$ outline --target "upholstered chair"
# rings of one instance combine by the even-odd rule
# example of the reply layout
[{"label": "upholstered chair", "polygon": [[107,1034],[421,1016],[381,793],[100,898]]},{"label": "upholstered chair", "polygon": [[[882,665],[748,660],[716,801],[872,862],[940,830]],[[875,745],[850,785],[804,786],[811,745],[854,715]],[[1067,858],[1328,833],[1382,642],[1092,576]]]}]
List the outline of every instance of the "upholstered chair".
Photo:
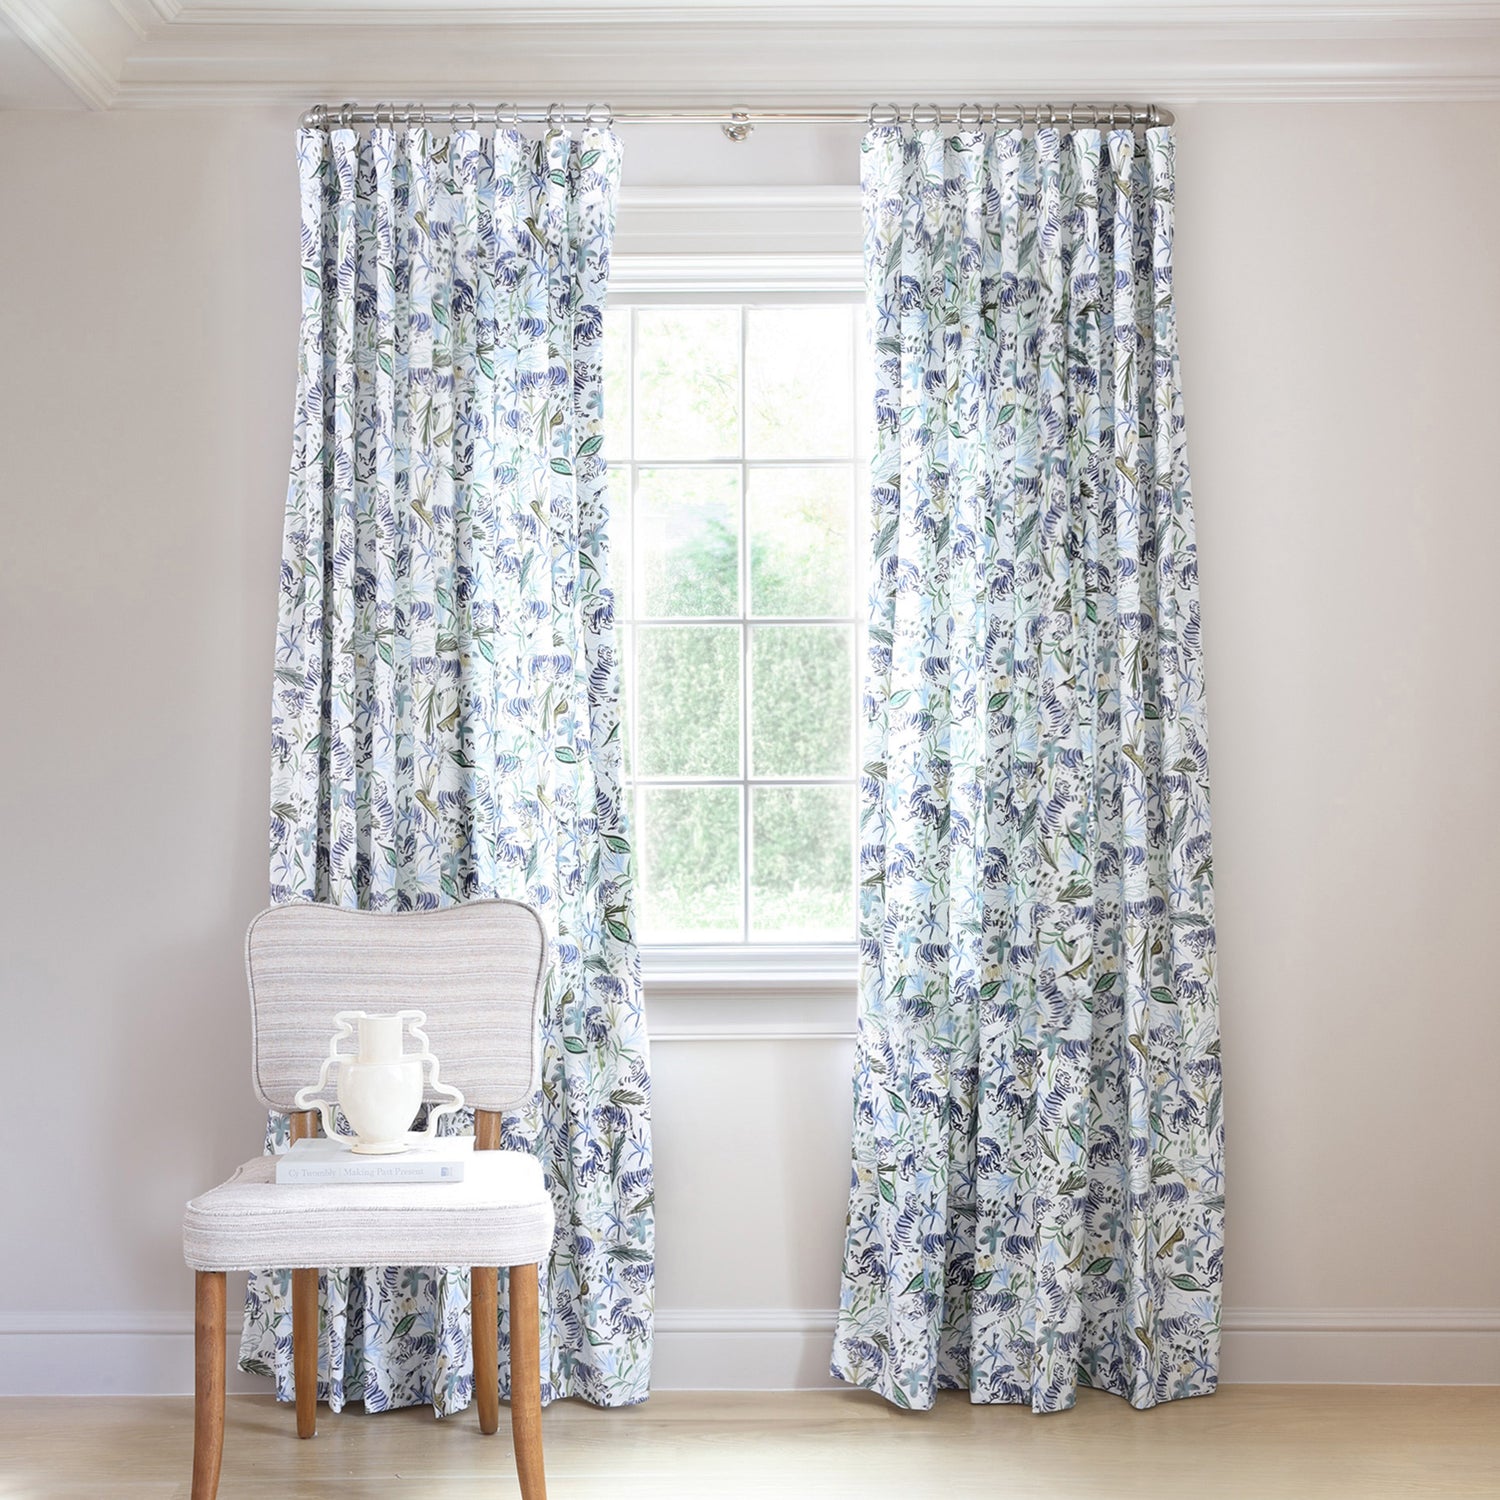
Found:
[{"label": "upholstered chair", "polygon": [[308,904],[275,906],[253,919],[247,937],[247,964],[253,1023],[253,1084],[264,1107],[291,1114],[293,1139],[312,1134],[317,1113],[296,1110],[296,1092],[317,1081],[338,1011],[422,1009],[444,1082],[457,1085],[475,1111],[476,1152],[459,1184],[277,1185],[272,1156],[248,1160],[226,1182],[188,1204],[184,1222],[184,1258],[196,1273],[196,1373],[192,1500],[215,1500],[223,1445],[226,1272],[288,1267],[293,1277],[293,1355],[297,1432],[305,1439],[315,1432],[319,1342],[319,1267],[396,1265],[470,1265],[474,1389],[481,1431],[491,1434],[499,1427],[497,1267],[509,1266],[511,1409],[516,1464],[523,1500],[546,1500],[541,1437],[538,1277],[551,1245],[555,1213],[536,1158],[499,1148],[501,1111],[526,1103],[539,1087],[541,997],[548,943],[533,909],[510,901],[477,901],[427,913],[375,913]]}]

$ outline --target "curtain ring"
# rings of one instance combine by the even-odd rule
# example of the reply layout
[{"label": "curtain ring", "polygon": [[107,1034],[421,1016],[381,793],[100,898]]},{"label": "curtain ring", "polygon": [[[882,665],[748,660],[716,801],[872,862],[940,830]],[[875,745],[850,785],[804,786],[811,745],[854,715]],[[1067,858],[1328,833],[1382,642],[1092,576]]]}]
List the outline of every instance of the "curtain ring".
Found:
[{"label": "curtain ring", "polygon": [[[930,102],[924,105],[912,104],[909,120],[910,128],[936,128],[942,125],[942,114],[940,106],[935,103]],[[924,113],[921,111],[931,111],[930,116]]]},{"label": "curtain ring", "polygon": [[900,125],[900,108],[893,103],[884,104],[872,103],[867,118],[867,125],[872,128],[884,125]]},{"label": "curtain ring", "polygon": [[[955,121],[956,125],[978,128],[983,126],[983,109],[978,103],[968,104],[961,103],[956,110]],[[972,111],[972,116],[965,112]]]},{"label": "curtain ring", "polygon": [[549,130],[558,130],[564,127],[566,123],[566,116],[564,104],[553,102],[548,105],[546,117],[546,122]]},{"label": "curtain ring", "polygon": [[340,129],[349,129],[351,124],[352,102],[346,101],[340,107],[338,113],[338,123]]},{"label": "curtain ring", "polygon": [[610,128],[613,124],[613,114],[610,106],[590,102],[585,109],[583,119],[586,125],[594,127]]}]

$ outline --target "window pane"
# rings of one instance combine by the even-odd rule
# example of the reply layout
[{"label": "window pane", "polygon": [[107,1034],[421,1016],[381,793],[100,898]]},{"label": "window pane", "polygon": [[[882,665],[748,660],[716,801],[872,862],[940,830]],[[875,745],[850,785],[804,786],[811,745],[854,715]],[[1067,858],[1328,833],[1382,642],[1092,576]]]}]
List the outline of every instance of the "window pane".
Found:
[{"label": "window pane", "polygon": [[739,451],[739,368],[740,313],[736,307],[644,308],[636,310],[635,411],[638,460],[686,459],[737,456]]},{"label": "window pane", "polygon": [[852,369],[853,305],[749,308],[747,312],[746,357],[747,456],[754,458],[847,457],[850,453],[852,437]]},{"label": "window pane", "polygon": [[604,323],[603,346],[603,390],[605,434],[604,455],[607,461],[617,463],[628,459],[631,451],[630,374],[629,366],[631,313],[628,308],[606,314]]},{"label": "window pane", "polygon": [[739,478],[737,469],[640,469],[635,496],[640,563],[640,613],[644,616],[694,616],[737,615],[738,607]]},{"label": "window pane", "polygon": [[741,883],[739,789],[735,787],[645,788],[639,790],[641,866],[639,929],[642,942],[666,942],[739,937],[741,925]]},{"label": "window pane", "polygon": [[[752,626],[751,657],[752,776],[792,776],[849,775],[852,769],[851,724],[853,684],[851,630],[848,626]],[[644,684],[640,688],[642,703],[650,701]]]},{"label": "window pane", "polygon": [[751,610],[754,615],[849,615],[852,611],[850,526],[852,469],[846,465],[811,468],[752,469],[748,482]]},{"label": "window pane", "polygon": [[738,626],[637,627],[638,774],[646,776],[739,776],[740,631]]},{"label": "window pane", "polygon": [[757,938],[846,940],[854,936],[853,789],[848,786],[752,787],[751,791],[752,847],[751,936]]}]

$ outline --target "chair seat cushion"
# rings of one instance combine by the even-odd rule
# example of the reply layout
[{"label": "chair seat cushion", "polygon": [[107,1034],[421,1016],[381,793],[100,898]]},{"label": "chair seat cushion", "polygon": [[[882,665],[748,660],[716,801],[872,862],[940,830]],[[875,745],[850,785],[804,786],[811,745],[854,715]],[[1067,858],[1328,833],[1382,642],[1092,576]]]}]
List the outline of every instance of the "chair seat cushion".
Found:
[{"label": "chair seat cushion", "polygon": [[192,1269],[210,1271],[386,1265],[503,1266],[534,1263],[545,1259],[553,1237],[554,1211],[538,1160],[526,1153],[482,1150],[470,1159],[460,1183],[276,1184],[274,1156],[260,1156],[243,1164],[228,1181],[187,1203],[183,1229],[184,1257]]}]

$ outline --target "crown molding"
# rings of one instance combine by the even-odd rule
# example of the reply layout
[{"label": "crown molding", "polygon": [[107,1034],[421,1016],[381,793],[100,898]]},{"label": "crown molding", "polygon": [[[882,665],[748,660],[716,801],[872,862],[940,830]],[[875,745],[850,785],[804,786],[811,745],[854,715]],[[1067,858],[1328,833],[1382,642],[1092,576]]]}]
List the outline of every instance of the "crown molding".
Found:
[{"label": "crown molding", "polygon": [[111,4],[124,19],[138,39],[145,39],[154,25],[171,23],[177,19],[182,10],[181,0],[110,0]]},{"label": "crown molding", "polygon": [[140,39],[130,18],[110,0],[0,0],[0,16],[32,50],[65,82],[84,106],[96,109],[109,108],[115,100],[125,53],[132,41]]},{"label": "crown molding", "polygon": [[[1212,24],[1252,29],[1263,33],[1295,35],[1313,26],[1353,26],[1365,32],[1382,25],[1467,23],[1500,19],[1497,0],[1367,0],[1363,3],[1305,3],[1301,0],[1230,3],[1217,0],[1037,0],[1028,3],[997,3],[993,0],[938,0],[915,6],[911,0],[732,0],[668,0],[642,4],[629,0],[594,0],[590,3],[505,4],[490,0],[454,0],[425,4],[407,0],[323,0],[319,3],[230,0],[159,0],[161,7],[183,12],[187,22],[207,24],[312,24],[424,26],[431,24],[541,24],[592,28],[600,25],[679,24],[708,16],[718,23],[737,21],[763,26],[888,17],[904,20],[910,29],[987,19],[1006,26],[1055,25],[1061,15],[1073,24],[1154,27]],[[158,5],[158,0],[124,0],[128,3]]]},{"label": "crown molding", "polygon": [[1170,106],[1198,102],[1407,102],[1500,100],[1500,3],[1490,0],[1431,3],[1220,4],[1212,0],[1162,0],[1149,4],[1107,4],[1094,0],[999,5],[979,0],[828,0],[805,4],[712,0],[634,5],[621,0],[506,6],[491,0],[447,0],[434,6],[391,0],[325,0],[307,6],[224,0],[0,0],[0,14],[91,109],[307,104],[322,99],[603,98],[624,107],[863,105],[876,98],[1148,98]]}]

